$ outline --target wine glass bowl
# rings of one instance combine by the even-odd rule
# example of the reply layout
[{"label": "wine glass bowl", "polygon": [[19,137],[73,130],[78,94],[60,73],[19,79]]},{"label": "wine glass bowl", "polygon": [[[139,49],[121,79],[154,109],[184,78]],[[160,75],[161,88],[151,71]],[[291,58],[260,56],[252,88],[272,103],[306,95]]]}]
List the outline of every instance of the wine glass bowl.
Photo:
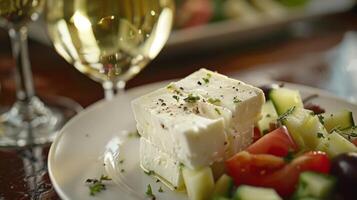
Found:
[{"label": "wine glass bowl", "polygon": [[58,53],[81,72],[87,75],[94,80],[101,83],[106,91],[105,95],[106,99],[110,99],[117,90],[122,90],[126,82],[142,70],[160,52],[167,40],[172,26],[174,7],[172,0],[123,0],[119,1],[115,0],[92,1],[82,0],[49,0],[47,3],[47,13],[46,18],[48,26],[48,31],[51,38]]},{"label": "wine glass bowl", "polygon": [[[74,102],[67,99],[62,98],[52,101],[52,106],[45,105],[43,101],[36,96],[33,84],[32,76],[27,44],[27,28],[26,26],[29,21],[37,19],[44,6],[45,0],[0,0],[0,26],[7,29],[11,40],[12,52],[16,65],[15,71],[16,93],[17,100],[8,111],[0,115],[0,147],[14,147],[43,144],[51,142],[54,138],[56,134],[65,122],[80,110],[80,106]],[[72,115],[66,115],[69,111]]]}]

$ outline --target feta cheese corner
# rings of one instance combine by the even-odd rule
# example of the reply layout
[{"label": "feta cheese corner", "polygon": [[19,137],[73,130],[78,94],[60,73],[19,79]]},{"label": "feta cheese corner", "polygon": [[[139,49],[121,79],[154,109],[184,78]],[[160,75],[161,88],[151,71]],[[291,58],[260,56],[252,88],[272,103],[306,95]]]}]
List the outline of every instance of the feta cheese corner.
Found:
[{"label": "feta cheese corner", "polygon": [[264,94],[262,90],[253,86],[244,83],[238,80],[233,79],[215,72],[210,71],[206,69],[201,69],[181,80],[175,83],[176,88],[182,88],[185,92],[192,93],[200,94],[207,99],[219,100],[221,105],[227,108],[233,112],[234,123],[238,125],[243,124],[250,120],[255,121],[260,118],[261,110],[263,103],[264,105],[265,99]]}]

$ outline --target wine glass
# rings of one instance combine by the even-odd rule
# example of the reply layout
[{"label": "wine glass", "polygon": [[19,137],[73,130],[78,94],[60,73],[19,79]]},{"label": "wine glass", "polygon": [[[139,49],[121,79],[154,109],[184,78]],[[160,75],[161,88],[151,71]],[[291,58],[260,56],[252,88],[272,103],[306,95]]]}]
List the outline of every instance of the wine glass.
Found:
[{"label": "wine glass", "polygon": [[[66,99],[63,105],[58,104],[58,106],[51,108],[45,105],[35,94],[32,77],[30,63],[28,55],[27,38],[27,29],[26,25],[29,21],[36,20],[45,3],[44,0],[0,0],[0,26],[7,29],[11,39],[12,51],[16,65],[15,76],[17,101],[14,104],[8,111],[0,115],[0,147],[15,147],[29,145],[44,144],[52,141],[58,130],[68,118],[78,111],[78,104],[74,104]],[[75,111],[68,115],[62,112]],[[65,104],[68,103],[68,108]]]},{"label": "wine glass", "polygon": [[142,70],[160,52],[168,38],[171,30],[174,14],[174,4],[172,0],[103,0],[99,1],[85,0],[48,0],[47,5],[46,19],[50,36],[58,53],[81,72],[87,75],[94,80],[101,83],[104,89],[105,99],[109,100],[113,98],[114,94],[123,91],[127,81]]}]

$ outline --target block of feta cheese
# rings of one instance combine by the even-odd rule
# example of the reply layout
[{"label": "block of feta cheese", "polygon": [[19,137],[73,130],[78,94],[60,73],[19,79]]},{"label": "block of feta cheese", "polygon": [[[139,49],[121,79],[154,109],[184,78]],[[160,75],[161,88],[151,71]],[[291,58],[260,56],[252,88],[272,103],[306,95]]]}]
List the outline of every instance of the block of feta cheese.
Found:
[{"label": "block of feta cheese", "polygon": [[182,182],[182,177],[179,164],[193,169],[210,165],[217,161],[222,161],[227,157],[245,148],[251,143],[254,124],[260,119],[261,108],[265,101],[263,92],[259,89],[244,83],[205,69],[201,69],[185,78],[134,100],[132,106],[137,125],[138,132],[141,136],[140,158],[142,168],[148,171],[153,171],[159,176],[165,179],[174,187],[179,187]]},{"label": "block of feta cheese", "polygon": [[[223,157],[225,152],[226,139],[225,130],[225,125],[223,117],[215,118],[209,118],[202,116],[203,110],[209,110],[207,105],[201,102],[203,97],[194,96],[198,98],[202,98],[194,103],[187,103],[183,100],[190,95],[182,94],[179,100],[173,98],[173,94],[165,88],[160,89],[133,101],[133,108],[139,134],[161,149],[162,151],[172,155],[172,157],[190,168],[195,168],[209,165]],[[225,111],[223,109],[221,114]]]}]

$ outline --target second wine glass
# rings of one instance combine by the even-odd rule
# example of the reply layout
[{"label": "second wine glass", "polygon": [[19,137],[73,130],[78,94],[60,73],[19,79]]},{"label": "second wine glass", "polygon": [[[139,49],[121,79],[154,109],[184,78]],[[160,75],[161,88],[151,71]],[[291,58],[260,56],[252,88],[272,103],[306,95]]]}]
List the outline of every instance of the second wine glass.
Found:
[{"label": "second wine glass", "polygon": [[114,94],[123,90],[126,82],[139,72],[161,51],[169,36],[173,22],[174,12],[174,4],[172,0],[104,0],[100,1],[80,0],[48,0],[47,5],[47,13],[46,18],[48,25],[48,31],[51,38],[58,53],[77,68],[81,72],[87,75],[96,81],[102,83],[105,93],[105,99],[111,100]]}]

